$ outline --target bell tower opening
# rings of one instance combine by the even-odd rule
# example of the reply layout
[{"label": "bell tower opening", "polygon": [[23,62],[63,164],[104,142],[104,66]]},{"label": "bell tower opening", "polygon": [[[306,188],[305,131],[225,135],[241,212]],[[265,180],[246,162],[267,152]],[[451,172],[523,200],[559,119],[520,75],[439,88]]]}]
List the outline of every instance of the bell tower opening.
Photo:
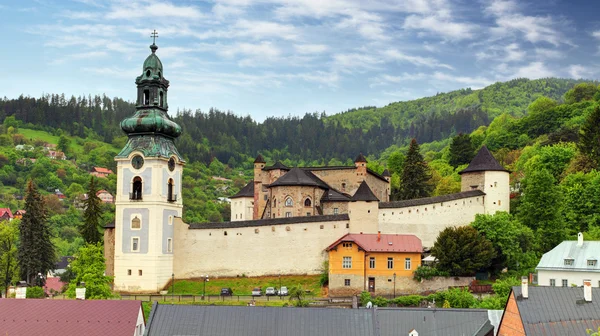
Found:
[{"label": "bell tower opening", "polygon": [[161,91],[159,95],[159,103],[160,107],[164,107],[164,93]]},{"label": "bell tower opening", "polygon": [[142,181],[141,177],[138,176],[133,179],[132,191],[130,195],[130,199],[133,200],[142,200]]},{"label": "bell tower opening", "polygon": [[149,105],[150,101],[150,90],[144,90],[143,95],[143,99],[144,105]]},{"label": "bell tower opening", "polygon": [[176,195],[173,194],[174,184],[173,179],[171,178],[169,178],[168,183],[168,195],[167,200],[170,202],[175,202],[176,200]]}]

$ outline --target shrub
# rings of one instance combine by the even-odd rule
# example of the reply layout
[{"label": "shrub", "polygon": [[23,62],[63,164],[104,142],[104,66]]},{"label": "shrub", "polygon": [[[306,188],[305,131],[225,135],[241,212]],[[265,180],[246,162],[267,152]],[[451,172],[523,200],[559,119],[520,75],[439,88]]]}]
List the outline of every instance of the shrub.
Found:
[{"label": "shrub", "polygon": [[428,298],[423,296],[417,295],[409,295],[407,296],[401,296],[393,299],[391,302],[401,307],[418,307],[422,301],[426,300]]},{"label": "shrub", "polygon": [[379,307],[385,307],[389,304],[389,300],[386,299],[380,296],[378,296],[372,300],[373,305],[375,305]]},{"label": "shrub", "polygon": [[43,298],[46,296],[42,287],[28,287],[26,293],[26,298]]},{"label": "shrub", "polygon": [[429,280],[434,277],[437,276],[441,276],[448,277],[449,273],[445,271],[440,270],[434,267],[428,266],[420,266],[415,270],[414,275],[414,279],[418,281],[421,281],[422,279]]},{"label": "shrub", "polygon": [[321,286],[324,286],[328,284],[329,278],[329,272],[328,274],[329,268],[329,263],[328,261],[324,261],[322,265],[321,273],[320,275],[319,282]]},{"label": "shrub", "polygon": [[360,295],[360,303],[362,306],[366,306],[367,303],[372,300],[371,296],[369,292],[363,291]]}]

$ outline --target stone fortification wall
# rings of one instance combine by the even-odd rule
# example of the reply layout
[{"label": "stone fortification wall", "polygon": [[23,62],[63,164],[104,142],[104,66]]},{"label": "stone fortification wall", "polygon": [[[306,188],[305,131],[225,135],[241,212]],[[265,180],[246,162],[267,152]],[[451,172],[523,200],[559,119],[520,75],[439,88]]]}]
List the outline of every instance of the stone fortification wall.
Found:
[{"label": "stone fortification wall", "polygon": [[424,247],[432,247],[440,231],[444,230],[446,227],[468,225],[475,219],[475,215],[485,213],[485,195],[479,189],[461,193],[423,199],[395,202],[379,203],[379,230],[386,234],[413,234],[420,238]]},{"label": "stone fortification wall", "polygon": [[352,168],[328,169],[311,169],[311,172],[325,182],[330,186],[338,191],[352,195],[355,193],[363,179],[358,180],[356,170],[353,166]]},{"label": "stone fortification wall", "polygon": [[[429,280],[416,281],[411,277],[397,277],[395,284],[395,294],[398,296],[412,294],[418,294],[433,291],[441,291],[456,286],[467,286],[476,278],[472,277],[434,277]],[[330,274],[329,281],[329,295],[332,297],[343,297],[357,295],[366,289],[366,282],[363,276],[357,275],[343,275],[339,274],[333,275]],[[375,295],[390,295],[394,294],[394,284],[393,277],[389,276],[375,276]],[[345,279],[350,279],[351,286],[345,286]]]},{"label": "stone fortification wall", "polygon": [[390,182],[384,181],[377,177],[371,174],[367,174],[366,179],[365,179],[372,191],[378,199],[382,202],[388,202],[390,193]]},{"label": "stone fortification wall", "polygon": [[321,272],[322,264],[328,258],[325,248],[349,232],[349,215],[339,215],[337,216],[318,216],[294,218],[285,218],[219,223],[187,224],[179,218],[175,218],[174,263],[174,273],[176,278],[180,279],[200,277],[201,275],[218,276],[236,276],[240,275],[253,276],[289,274],[317,274]]},{"label": "stone fortification wall", "polygon": [[108,276],[114,276],[114,267],[115,245],[115,230],[114,226],[109,228],[105,228],[104,233],[104,248],[105,268],[106,266],[105,273]]},{"label": "stone fortification wall", "polygon": [[[270,214],[271,214],[270,218],[277,218],[286,217],[286,213],[290,213],[292,217],[303,216],[309,216],[318,215],[317,207],[323,194],[323,190],[319,188],[311,186],[277,186],[271,188]],[[291,199],[292,205],[290,206],[285,205],[288,198]],[[308,198],[310,206],[305,206],[305,202]]]}]

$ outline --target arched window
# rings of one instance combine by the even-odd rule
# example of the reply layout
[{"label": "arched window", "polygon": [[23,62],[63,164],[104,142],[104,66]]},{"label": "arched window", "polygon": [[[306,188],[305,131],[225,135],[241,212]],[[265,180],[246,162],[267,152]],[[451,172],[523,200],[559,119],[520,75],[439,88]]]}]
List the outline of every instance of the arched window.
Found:
[{"label": "arched window", "polygon": [[160,102],[160,106],[163,107],[164,107],[163,102],[164,95],[162,91],[161,91],[159,95]]},{"label": "arched window", "polygon": [[134,229],[140,229],[141,227],[141,221],[136,215],[131,221],[131,228]]},{"label": "arched window", "polygon": [[173,193],[174,185],[173,179],[171,177],[168,181],[168,192],[167,199],[169,202],[173,202],[176,201],[176,197]]},{"label": "arched window", "polygon": [[285,206],[288,207],[294,206],[293,205],[293,199],[291,197],[287,197],[285,200]]},{"label": "arched window", "polygon": [[133,178],[133,182],[132,191],[130,194],[130,199],[135,200],[141,200],[142,198],[142,180],[140,176]]},{"label": "arched window", "polygon": [[342,191],[345,191],[346,187],[346,183],[342,183],[341,186]]},{"label": "arched window", "polygon": [[144,90],[144,91],[143,99],[144,105],[149,105],[150,99],[150,90]]},{"label": "arched window", "polygon": [[304,202],[304,206],[306,207],[310,207],[312,206],[312,202],[311,202],[310,198],[306,198]]}]

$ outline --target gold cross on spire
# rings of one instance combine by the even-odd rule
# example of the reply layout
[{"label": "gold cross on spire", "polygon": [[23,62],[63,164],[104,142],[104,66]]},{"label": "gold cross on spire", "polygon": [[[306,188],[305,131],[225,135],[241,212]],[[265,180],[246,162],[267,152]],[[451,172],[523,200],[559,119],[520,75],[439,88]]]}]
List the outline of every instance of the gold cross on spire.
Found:
[{"label": "gold cross on spire", "polygon": [[160,36],[158,36],[158,32],[155,30],[153,30],[152,34],[151,32],[151,36],[153,39],[153,44],[155,44],[155,39]]}]

